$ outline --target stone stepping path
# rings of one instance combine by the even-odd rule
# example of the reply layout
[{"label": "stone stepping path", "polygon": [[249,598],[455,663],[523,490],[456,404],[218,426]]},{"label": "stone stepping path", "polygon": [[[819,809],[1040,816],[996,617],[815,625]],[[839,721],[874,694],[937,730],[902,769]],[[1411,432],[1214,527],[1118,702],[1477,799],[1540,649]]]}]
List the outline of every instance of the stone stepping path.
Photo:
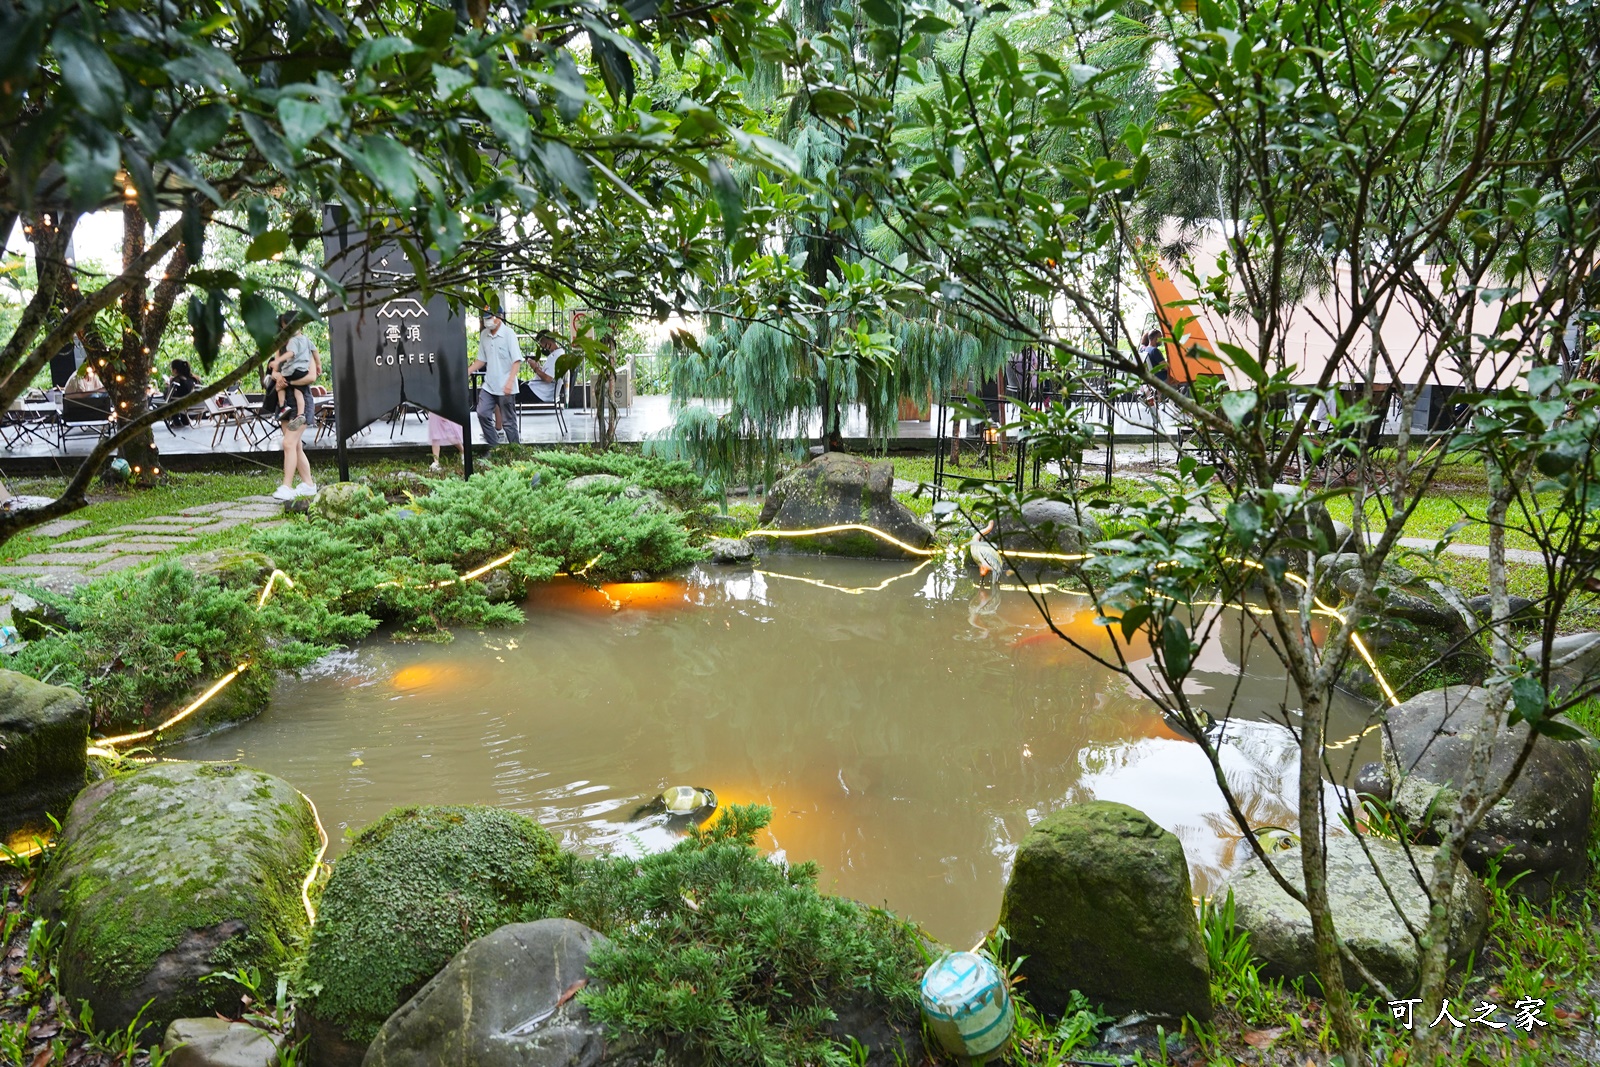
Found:
[{"label": "stone stepping path", "polygon": [[[152,516],[113,528],[109,533],[58,541],[48,550],[27,555],[13,564],[0,566],[0,575],[27,578],[50,578],[53,585],[59,582],[74,584],[97,576],[145,564],[178,547],[191,543],[204,536],[245,525],[266,528],[282,525],[283,505],[269,496],[261,495],[182,508],[176,514]],[[59,538],[91,524],[88,520],[57,520],[30,531],[36,537]]]}]

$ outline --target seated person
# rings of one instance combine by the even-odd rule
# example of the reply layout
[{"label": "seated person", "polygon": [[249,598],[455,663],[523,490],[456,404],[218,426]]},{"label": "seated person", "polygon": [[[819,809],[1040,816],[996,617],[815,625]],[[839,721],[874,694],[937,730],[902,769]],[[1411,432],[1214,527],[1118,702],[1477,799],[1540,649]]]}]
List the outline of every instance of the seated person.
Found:
[{"label": "seated person", "polygon": [[[174,359],[169,364],[170,374],[166,403],[170,403],[191,395],[201,384],[193,373],[191,365],[187,360]],[[189,416],[184,412],[179,412],[171,417],[171,424],[178,426],[186,426],[190,424]]]},{"label": "seated person", "polygon": [[105,392],[105,387],[98,377],[93,362],[86,360],[75,375],[70,379],[65,388],[65,394],[72,395],[101,393]]},{"label": "seated person", "polygon": [[557,397],[557,386],[556,367],[558,359],[564,354],[564,349],[554,334],[547,330],[540,330],[537,336],[536,342],[540,355],[538,359],[530,362],[536,378],[528,383],[535,399],[545,403],[553,403]]}]

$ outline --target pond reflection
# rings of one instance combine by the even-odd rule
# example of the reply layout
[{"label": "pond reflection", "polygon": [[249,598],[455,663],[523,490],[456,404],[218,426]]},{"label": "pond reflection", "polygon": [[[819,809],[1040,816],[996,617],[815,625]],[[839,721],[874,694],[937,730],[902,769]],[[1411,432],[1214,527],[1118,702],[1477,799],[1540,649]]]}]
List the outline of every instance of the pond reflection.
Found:
[{"label": "pond reflection", "polygon": [[[1069,646],[1046,626],[1032,597],[1020,587],[977,584],[948,566],[796,558],[765,562],[759,570],[697,569],[681,580],[592,588],[563,580],[537,590],[521,628],[460,633],[451,645],[370,642],[278,684],[270,711],[241,727],[187,744],[175,755],[214,759],[235,757],[286,778],[313,797],[335,837],[405,803],[488,803],[529,814],[576,849],[634,854],[669,847],[676,837],[660,817],[632,818],[642,803],[672,784],[712,788],[722,803],[770,803],[775,814],[764,844],[792,860],[818,860],[824,888],[911,915],[941,940],[968,945],[994,921],[1011,855],[1031,823],[1065,804],[1092,798],[1129,802],[1181,837],[1199,893],[1214,885],[1243,853],[1209,765],[1199,748],[1125,678]],[[1189,696],[1216,717],[1223,769],[1254,823],[1294,828],[1296,757],[1291,692],[1272,655],[1226,612],[1198,657]],[[1078,595],[1044,592],[1054,625],[1097,655],[1113,658],[1111,637]],[[1354,700],[1337,708],[1336,737],[1359,734],[1369,709]],[[1150,650],[1137,641],[1122,650],[1138,667]],[[1366,738],[1349,746],[1353,758],[1371,748]]]}]

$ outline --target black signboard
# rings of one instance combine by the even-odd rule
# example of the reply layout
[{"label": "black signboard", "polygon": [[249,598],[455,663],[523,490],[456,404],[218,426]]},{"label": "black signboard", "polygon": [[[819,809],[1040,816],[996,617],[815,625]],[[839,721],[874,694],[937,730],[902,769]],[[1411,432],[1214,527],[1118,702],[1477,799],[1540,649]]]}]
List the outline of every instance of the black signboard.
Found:
[{"label": "black signboard", "polygon": [[328,273],[346,286],[346,309],[333,312],[328,323],[341,477],[347,477],[343,448],[347,438],[405,401],[460,424],[470,456],[470,413],[465,319],[441,294],[422,300],[411,263],[393,243],[368,243],[360,230],[340,224],[330,209],[324,243]]}]

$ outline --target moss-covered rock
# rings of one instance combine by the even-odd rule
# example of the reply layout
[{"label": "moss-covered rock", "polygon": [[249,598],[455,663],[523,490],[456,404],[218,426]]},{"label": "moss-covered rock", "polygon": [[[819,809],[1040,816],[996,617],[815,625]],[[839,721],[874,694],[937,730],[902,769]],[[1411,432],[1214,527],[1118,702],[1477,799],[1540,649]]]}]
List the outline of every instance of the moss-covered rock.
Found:
[{"label": "moss-covered rock", "polygon": [[[1087,510],[1071,502],[1040,498],[1027,501],[1017,508],[1009,508],[999,513],[996,531],[987,539],[1003,552],[1047,553],[1070,557],[1090,553],[1090,546],[1102,538],[1102,531],[1097,519]],[[1027,557],[1013,557],[1011,563],[1027,578],[1049,571],[1075,572],[1082,564],[1082,559],[1034,559]],[[968,565],[976,566],[968,554]]]},{"label": "moss-covered rock", "polygon": [[220,586],[227,588],[260,587],[268,578],[276,566],[273,560],[264,553],[239,547],[225,547],[183,558],[182,562],[197,578],[214,577]]},{"label": "moss-covered rock", "polygon": [[360,833],[336,865],[323,897],[303,972],[298,1024],[313,1067],[358,1065],[383,1023],[470,941],[509,923],[540,917],[558,890],[567,861],[552,837],[526,817],[494,808],[441,806],[397,808]]},{"label": "moss-covered rock", "polygon": [[[876,528],[913,547],[924,550],[933,544],[933,533],[905,506],[893,498],[893,465],[888,459],[872,462],[847,454],[829,451],[787,475],[774,485],[760,515],[761,526],[779,530],[807,530],[839,525],[858,524]],[[902,559],[911,554],[865,531],[841,531],[806,537],[765,537],[755,541],[763,550],[774,552],[813,552],[860,557]]]},{"label": "moss-covered rock", "polygon": [[313,813],[304,798],[282,779],[236,765],[162,763],[115,775],[84,790],[73,804],[62,831],[60,846],[38,890],[41,910],[67,924],[60,959],[60,989],[69,1002],[87,999],[99,1028],[125,1028],[148,1000],[141,1022],[162,1029],[175,1018],[240,1012],[240,990],[229,982],[202,982],[204,975],[249,965],[272,975],[288,963],[292,945],[306,934],[307,920],[300,888],[321,844]]},{"label": "moss-covered rock", "polygon": [[335,483],[323,485],[311,500],[308,510],[311,514],[332,522],[337,522],[364,517],[385,508],[387,503],[384,497],[366,485],[353,482]]},{"label": "moss-covered rock", "polygon": [[1193,904],[1186,860],[1180,841],[1135,809],[1121,804],[1097,801],[1069,806],[1039,822],[1021,843],[1003,899],[999,923],[1010,934],[1010,951],[1023,958],[1020,968],[1031,1003],[1048,1015],[1060,1015],[1074,989],[1113,1012],[1140,1011],[1173,1016],[1210,1017],[1209,966]]},{"label": "moss-covered rock", "polygon": [[62,815],[85,781],[89,710],[77,691],[46,684],[10,670],[0,670],[0,841],[21,828],[43,828],[46,814]]}]

